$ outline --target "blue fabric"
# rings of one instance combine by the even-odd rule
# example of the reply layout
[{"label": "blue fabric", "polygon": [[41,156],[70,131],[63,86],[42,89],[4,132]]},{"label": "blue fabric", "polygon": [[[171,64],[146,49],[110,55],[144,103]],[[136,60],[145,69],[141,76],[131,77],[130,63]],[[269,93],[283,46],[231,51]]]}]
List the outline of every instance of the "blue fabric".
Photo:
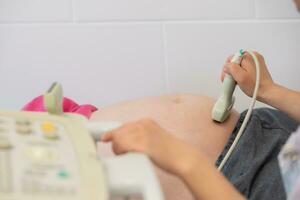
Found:
[{"label": "blue fabric", "polygon": [[[255,109],[245,130],[232,154],[223,168],[222,172],[233,185],[246,197],[251,200],[285,200],[286,196],[283,181],[281,175],[277,157],[282,147],[286,142],[289,137],[298,127],[298,123],[291,119],[283,113],[277,110],[266,108]],[[227,144],[215,165],[218,166],[225,155],[236,136],[245,117],[246,111],[241,114],[241,116]]]}]

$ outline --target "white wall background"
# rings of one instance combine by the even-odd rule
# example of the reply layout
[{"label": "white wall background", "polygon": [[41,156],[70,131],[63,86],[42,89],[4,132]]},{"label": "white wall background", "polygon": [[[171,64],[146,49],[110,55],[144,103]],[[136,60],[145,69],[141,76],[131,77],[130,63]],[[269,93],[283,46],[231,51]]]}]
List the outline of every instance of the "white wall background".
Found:
[{"label": "white wall background", "polygon": [[[296,90],[300,90],[300,19],[291,0],[42,0],[0,0],[0,107],[18,109],[35,96],[44,92],[54,80],[63,83],[66,95],[81,103],[91,103],[101,107],[119,101],[143,96],[182,92],[189,92],[217,97],[219,93],[220,85],[219,77],[221,68],[226,57],[240,48],[249,48],[259,51],[265,56],[274,79],[278,82]],[[238,109],[246,108],[249,100],[238,91]]]}]

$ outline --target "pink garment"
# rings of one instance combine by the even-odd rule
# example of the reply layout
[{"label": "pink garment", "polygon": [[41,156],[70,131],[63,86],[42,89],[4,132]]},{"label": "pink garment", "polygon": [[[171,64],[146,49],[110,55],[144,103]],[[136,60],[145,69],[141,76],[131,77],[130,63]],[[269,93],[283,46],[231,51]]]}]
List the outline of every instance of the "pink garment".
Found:
[{"label": "pink garment", "polygon": [[[72,100],[68,98],[64,97],[63,102],[63,112],[67,112],[80,114],[88,118],[90,118],[93,112],[97,111],[98,109],[92,105],[79,105]],[[22,108],[22,111],[44,112],[46,112],[44,105],[44,101],[43,96],[39,96],[37,97],[27,104]]]}]

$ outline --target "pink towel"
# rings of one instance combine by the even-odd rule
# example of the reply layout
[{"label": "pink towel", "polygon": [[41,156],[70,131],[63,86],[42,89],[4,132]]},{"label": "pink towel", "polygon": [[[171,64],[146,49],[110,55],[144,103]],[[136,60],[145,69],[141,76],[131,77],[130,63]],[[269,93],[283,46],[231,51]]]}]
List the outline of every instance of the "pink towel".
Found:
[{"label": "pink towel", "polygon": [[[95,106],[91,105],[79,105],[72,100],[68,98],[64,97],[63,102],[63,112],[67,112],[80,114],[88,118],[90,118],[93,112],[94,112],[98,110]],[[44,101],[43,96],[39,96],[37,97],[27,104],[22,108],[22,111],[44,112],[46,112],[44,105]]]}]

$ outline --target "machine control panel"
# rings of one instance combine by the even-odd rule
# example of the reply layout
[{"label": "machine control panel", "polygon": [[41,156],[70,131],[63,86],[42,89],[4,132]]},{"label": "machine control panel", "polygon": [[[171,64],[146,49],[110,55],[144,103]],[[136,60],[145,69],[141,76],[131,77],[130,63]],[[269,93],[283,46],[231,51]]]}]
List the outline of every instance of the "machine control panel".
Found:
[{"label": "machine control panel", "polygon": [[[73,148],[69,140],[65,138],[64,127],[60,124],[49,121],[31,121],[27,119],[15,119],[7,117],[0,117],[2,130],[0,137],[0,192],[5,193],[15,193],[19,192],[23,193],[56,194],[74,195],[78,191],[80,186],[78,165]],[[14,143],[22,144],[22,146],[18,145],[14,145]],[[53,180],[49,183],[49,179]],[[46,184],[43,180],[47,180]]]},{"label": "machine control panel", "polygon": [[[44,199],[41,197],[54,197],[76,199],[81,199],[88,196],[93,197],[98,196],[98,199],[107,199],[106,188],[103,180],[100,162],[97,158],[94,142],[88,136],[75,122],[73,127],[69,126],[67,120],[72,120],[58,117],[52,117],[47,113],[42,113],[44,114],[0,112],[0,199],[19,200],[35,199]],[[91,192],[92,188],[84,188],[89,184],[84,184],[88,176],[91,176],[91,171],[95,176],[94,180],[98,187],[98,192]],[[77,147],[81,143],[81,149],[79,153]],[[75,134],[79,134],[78,138]],[[82,145],[86,145],[85,149]]]}]

